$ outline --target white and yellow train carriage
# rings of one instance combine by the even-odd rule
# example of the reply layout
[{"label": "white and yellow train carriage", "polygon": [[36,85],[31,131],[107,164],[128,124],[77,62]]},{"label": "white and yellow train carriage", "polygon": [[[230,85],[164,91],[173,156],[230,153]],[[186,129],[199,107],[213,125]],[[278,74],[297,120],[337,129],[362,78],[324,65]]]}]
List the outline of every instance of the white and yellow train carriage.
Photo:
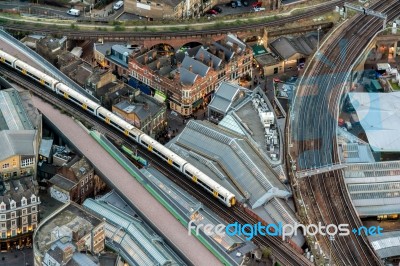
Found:
[{"label": "white and yellow train carriage", "polygon": [[100,106],[100,105],[89,99],[84,96],[78,92],[63,84],[64,83],[60,83],[56,85],[56,93],[71,101],[80,106],[85,110],[89,111],[90,112],[94,115],[96,115],[96,111]]},{"label": "white and yellow train carriage", "polygon": [[145,147],[150,151],[155,154],[163,160],[167,162],[175,168],[180,171],[182,171],[184,164],[188,162],[175,153],[149,136],[145,134],[144,134],[140,136],[140,144]]},{"label": "white and yellow train carriage", "polygon": [[136,132],[133,130],[135,126],[133,126],[110,111],[103,107],[101,107],[97,109],[97,117],[98,117],[105,122],[131,138],[135,139],[135,136],[131,136],[131,132]]},{"label": "white and yellow train carriage", "polygon": [[20,60],[18,60],[14,62],[14,67],[15,69],[23,74],[28,76],[37,81],[41,84],[49,88],[54,91],[55,85],[60,82],[59,81],[46,74],[41,71],[40,71],[26,63]]},{"label": "white and yellow train carriage", "polygon": [[212,193],[214,197],[221,201],[226,205],[230,207],[236,204],[235,195],[230,192],[201,171],[190,163],[184,165],[183,173],[193,181],[205,189],[210,193]]},{"label": "white and yellow train carriage", "polygon": [[17,58],[1,50],[0,51],[0,62],[12,67],[14,67],[14,62],[18,60]]}]

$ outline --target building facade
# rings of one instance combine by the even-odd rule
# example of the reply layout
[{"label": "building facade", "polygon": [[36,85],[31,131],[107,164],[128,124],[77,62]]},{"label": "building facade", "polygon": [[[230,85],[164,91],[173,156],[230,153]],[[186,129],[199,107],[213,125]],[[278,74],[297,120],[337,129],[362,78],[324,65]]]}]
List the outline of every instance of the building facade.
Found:
[{"label": "building facade", "polygon": [[86,159],[83,158],[78,161],[71,161],[72,163],[70,167],[62,167],[58,170],[58,174],[57,174],[48,181],[53,185],[49,188],[49,192],[52,197],[60,201],[65,203],[71,201],[78,203],[82,203],[89,196],[95,196],[95,187],[103,187],[102,184],[95,184],[95,182],[102,183],[101,178],[95,178],[94,169]]},{"label": "building facade", "polygon": [[40,200],[38,196],[38,184],[36,180],[38,155],[42,131],[42,123],[40,114],[31,102],[31,96],[29,92],[19,92],[15,89],[7,82],[0,78],[0,83],[2,90],[0,90],[0,247],[1,251],[6,251],[14,248],[31,245],[33,231],[37,226]]},{"label": "building facade", "polygon": [[30,246],[32,243],[32,234],[37,226],[39,218],[39,212],[40,198],[36,195],[38,194],[37,187],[29,178],[23,178],[17,181],[3,182],[4,188],[5,188],[2,192],[3,196],[0,196],[0,247],[2,251],[13,249],[24,246]]},{"label": "building facade", "polygon": [[225,39],[220,41],[211,43],[207,46],[199,46],[188,49],[184,52],[179,52],[174,55],[170,55],[155,49],[130,57],[129,66],[130,85],[138,88],[144,92],[152,95],[161,94],[166,95],[169,101],[169,107],[184,116],[189,116],[199,108],[206,105],[210,100],[212,94],[222,81],[230,81],[238,83],[239,79],[247,74],[251,75],[252,70],[251,66],[252,52],[246,45],[234,35],[228,34]]}]

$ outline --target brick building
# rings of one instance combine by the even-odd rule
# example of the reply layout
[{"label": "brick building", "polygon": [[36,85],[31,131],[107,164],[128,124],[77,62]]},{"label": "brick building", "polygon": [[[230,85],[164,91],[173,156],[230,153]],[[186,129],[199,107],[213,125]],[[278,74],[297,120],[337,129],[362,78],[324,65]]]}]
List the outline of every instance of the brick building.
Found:
[{"label": "brick building", "polygon": [[78,203],[82,203],[89,196],[96,195],[99,191],[105,187],[105,185],[101,179],[96,175],[94,173],[94,169],[85,158],[83,158],[77,161],[73,160],[69,163],[70,166],[62,167],[58,170],[58,174],[52,177],[49,181],[51,185],[49,192],[52,197],[60,201],[65,203],[71,201]]},{"label": "brick building", "polygon": [[113,113],[114,113],[121,117],[128,122],[141,130],[147,134],[151,135],[155,135],[165,129],[166,115],[166,105],[163,103],[149,96],[142,93],[138,90],[134,90],[136,91],[126,99],[119,102],[113,105],[112,108]]},{"label": "brick building", "polygon": [[173,55],[155,49],[131,56],[129,62],[130,77],[129,84],[134,87],[148,94],[154,95],[158,94],[167,96],[169,101],[170,108],[185,116],[189,116],[197,109],[209,102],[212,94],[222,81],[229,81],[238,82],[240,78],[247,74],[251,75],[252,67],[251,69],[252,50],[244,43],[232,34],[228,34],[225,39],[202,46],[201,45]]}]

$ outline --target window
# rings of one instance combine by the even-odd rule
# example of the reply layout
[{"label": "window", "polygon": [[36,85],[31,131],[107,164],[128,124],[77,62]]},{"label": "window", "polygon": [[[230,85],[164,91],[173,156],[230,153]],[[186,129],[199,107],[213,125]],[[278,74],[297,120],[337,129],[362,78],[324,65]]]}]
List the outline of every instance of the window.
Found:
[{"label": "window", "polygon": [[[12,200],[10,204],[11,209],[15,208],[16,206],[16,205],[15,201]],[[15,215],[15,212],[14,213]]]},{"label": "window", "polygon": [[0,210],[5,210],[6,208],[6,206],[3,202],[0,206]]},{"label": "window", "polygon": [[5,169],[9,168],[10,164],[9,166],[9,163],[5,163],[7,164],[3,164],[2,168]]},{"label": "window", "polygon": [[16,234],[16,230],[12,230],[11,233],[12,236],[15,236]]},{"label": "window", "polygon": [[23,226],[22,229],[22,233],[26,233],[27,231],[27,226]]},{"label": "window", "polygon": [[0,216],[0,220],[6,220],[6,215],[5,214],[1,214]]},{"label": "window", "polygon": [[32,157],[33,158],[29,158],[21,161],[21,166],[23,167],[31,165],[35,164],[34,163],[34,158]]},{"label": "window", "polygon": [[82,180],[81,185],[82,186],[84,186],[84,180]]},{"label": "window", "polygon": [[89,177],[88,175],[86,178],[86,183],[88,183]]},{"label": "window", "polygon": [[27,209],[22,209],[22,215],[26,215],[27,213]]},{"label": "window", "polygon": [[24,217],[22,217],[22,224],[27,224],[28,222],[28,217],[26,216]]},{"label": "window", "polygon": [[0,225],[2,229],[6,229],[6,223],[2,222],[1,224],[0,222]]},{"label": "window", "polygon": [[37,222],[37,215],[36,214],[32,214],[31,218],[32,218],[31,222]]},{"label": "window", "polygon": [[25,198],[24,197],[21,201],[21,205],[24,206],[28,203],[27,202]]},{"label": "window", "polygon": [[36,197],[34,196],[31,198],[31,202],[36,202]]},{"label": "window", "polygon": [[12,219],[16,217],[16,212],[14,211],[15,212],[11,212],[11,217]]},{"label": "window", "polygon": [[6,238],[6,232],[2,232],[1,236],[2,238]]},{"label": "window", "polygon": [[84,195],[84,188],[82,188],[81,191],[81,195]]},{"label": "window", "polygon": [[16,226],[16,220],[12,220],[11,222],[11,226],[14,227]]},{"label": "window", "polygon": [[31,209],[32,212],[36,212],[37,208],[36,210],[36,206],[33,206]]}]

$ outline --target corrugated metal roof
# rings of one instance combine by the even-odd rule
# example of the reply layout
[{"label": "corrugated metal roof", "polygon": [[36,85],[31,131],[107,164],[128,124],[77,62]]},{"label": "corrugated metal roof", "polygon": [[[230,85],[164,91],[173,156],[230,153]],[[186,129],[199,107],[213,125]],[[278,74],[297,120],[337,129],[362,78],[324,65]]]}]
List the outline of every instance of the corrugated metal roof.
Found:
[{"label": "corrugated metal roof", "polygon": [[399,256],[400,254],[400,232],[398,231],[394,231],[392,232],[388,232],[380,234],[369,236],[368,237],[371,242],[372,247],[373,247],[378,254],[381,259],[385,258]]},{"label": "corrugated metal roof", "polygon": [[[95,212],[106,219],[107,221],[120,226],[127,232],[139,245],[161,265],[163,265],[169,262],[169,260],[159,252],[155,246],[151,243],[151,239],[149,239],[145,233],[145,231],[139,223],[134,223],[134,220],[125,215],[124,215],[105,202],[98,202],[92,199],[88,199],[84,202],[83,206]],[[129,241],[129,239],[126,240]]]},{"label": "corrugated metal roof", "polygon": [[2,90],[0,92],[0,111],[2,114],[2,119],[0,119],[4,122],[0,124],[0,130],[7,130],[5,129],[14,130],[28,130],[33,129],[32,123],[28,117],[24,108],[23,107],[19,94],[17,90],[13,88],[8,89]]},{"label": "corrugated metal roof", "polygon": [[[249,197],[249,201],[253,208],[260,206],[273,196],[282,192],[289,194],[286,189],[258,156],[254,152],[243,139],[239,139],[227,133],[220,130],[215,126],[209,123],[191,120],[176,140],[177,144],[186,147],[207,157],[218,161],[230,174],[241,187],[243,191],[247,191]],[[209,143],[206,147],[201,143]]]}]

